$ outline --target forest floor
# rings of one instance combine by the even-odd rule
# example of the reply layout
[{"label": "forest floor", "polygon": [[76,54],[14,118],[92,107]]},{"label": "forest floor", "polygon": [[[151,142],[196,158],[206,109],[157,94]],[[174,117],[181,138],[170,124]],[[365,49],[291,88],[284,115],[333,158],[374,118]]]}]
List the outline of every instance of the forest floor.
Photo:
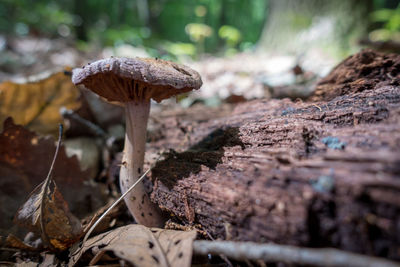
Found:
[{"label": "forest floor", "polygon": [[[108,49],[79,52],[70,44],[55,40],[26,38],[7,40],[0,65],[0,118],[3,124],[0,128],[0,211],[3,216],[0,222],[0,260],[7,264],[28,262],[51,266],[59,263],[80,264],[113,264],[161,261],[160,266],[200,264],[231,265],[227,257],[191,257],[194,238],[217,240],[266,242],[312,248],[333,247],[341,250],[400,261],[399,179],[400,175],[400,59],[398,55],[386,55],[366,50],[347,59],[330,72],[336,62],[317,50],[308,58],[248,53],[226,58],[206,57],[199,61],[187,63],[202,74],[203,88],[184,97],[153,105],[149,121],[145,168],[155,165],[146,183],[152,192],[151,197],[169,217],[166,230],[153,232],[146,228],[125,226],[133,222],[122,202],[105,218],[92,235],[100,234],[80,248],[71,245],[81,239],[93,222],[93,214],[101,214],[119,195],[118,178],[124,134],[123,108],[104,102],[85,89],[75,87],[70,80],[70,70],[65,66],[81,66],[92,60],[111,55]],[[41,187],[35,189],[47,176],[56,148],[54,141],[58,136],[58,123],[63,123],[65,128],[63,141],[52,175],[59,188],[49,187],[49,199]],[[38,212],[38,198],[49,204],[54,199],[55,216]],[[145,51],[124,47],[115,52],[119,55],[135,53],[145,57]],[[53,222],[68,221],[69,229],[59,230]],[[262,261],[247,262],[229,255],[240,261],[232,263],[264,266]],[[144,245],[151,248],[134,256],[131,250]],[[163,253],[163,248],[180,243],[169,253]],[[48,216],[49,223],[39,223],[38,218]],[[145,241],[134,243],[128,240],[140,238]],[[59,190],[66,201],[58,199]],[[350,255],[349,262],[359,258]],[[362,258],[373,262],[378,258]],[[319,266],[325,263],[320,257]],[[163,152],[163,159],[156,160]],[[140,255],[149,255],[144,260]]]}]

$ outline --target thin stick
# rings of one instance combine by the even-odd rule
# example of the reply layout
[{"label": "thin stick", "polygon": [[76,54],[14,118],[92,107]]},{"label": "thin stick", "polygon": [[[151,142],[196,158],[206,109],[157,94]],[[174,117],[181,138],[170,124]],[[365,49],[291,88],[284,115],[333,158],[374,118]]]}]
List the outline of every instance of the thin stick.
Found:
[{"label": "thin stick", "polygon": [[205,255],[210,253],[215,254],[223,254],[230,258],[237,260],[261,260],[269,262],[284,262],[290,264],[308,265],[317,266],[341,266],[364,267],[380,266],[391,267],[400,267],[399,263],[393,262],[385,259],[357,254],[356,253],[346,252],[336,249],[326,248],[320,249],[302,248],[293,246],[272,244],[259,244],[251,242],[216,241],[195,241],[193,245],[194,254]]},{"label": "thin stick", "polygon": [[[232,263],[230,261],[225,255],[221,254],[217,255],[222,258],[227,264],[229,267],[233,267]],[[207,230],[205,230],[206,233],[209,238],[213,241],[215,241],[215,240]]]},{"label": "thin stick", "polygon": [[66,109],[65,107],[61,107],[59,111],[60,113],[64,118],[74,120],[82,125],[83,125],[98,136],[103,137],[103,138],[107,137],[107,133],[99,126],[90,121],[85,119],[78,114],[76,113],[72,110]]},{"label": "thin stick", "polygon": [[40,224],[42,236],[43,241],[49,245],[51,248],[52,246],[45,230],[44,213],[45,205],[45,201],[47,197],[47,193],[49,185],[52,180],[51,175],[53,171],[56,159],[61,145],[63,130],[63,125],[59,123],[59,135],[55,153],[47,176],[43,184],[43,196],[41,200],[40,207]]},{"label": "thin stick", "polygon": [[121,202],[124,198],[138,183],[142,181],[142,180],[147,174],[151,169],[148,169],[131,187],[114,202],[99,218],[91,227],[85,236],[82,243],[82,247],[92,232],[95,228],[102,220],[115,206]]},{"label": "thin stick", "polygon": [[86,234],[84,238],[82,244],[82,248],[90,235],[96,227],[111,210],[122,201],[127,194],[139,183],[143,180],[143,179],[153,168],[160,158],[162,154],[157,158],[157,159],[150,167],[147,171],[143,173],[133,185],[123,194],[107,209],[91,227]]}]

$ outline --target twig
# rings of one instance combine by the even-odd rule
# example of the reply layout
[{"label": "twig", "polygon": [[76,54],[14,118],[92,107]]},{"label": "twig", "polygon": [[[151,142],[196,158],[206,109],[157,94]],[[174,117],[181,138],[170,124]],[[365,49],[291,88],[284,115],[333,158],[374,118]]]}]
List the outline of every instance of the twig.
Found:
[{"label": "twig", "polygon": [[[4,247],[0,247],[0,251],[4,251],[15,252],[22,251],[20,249],[12,248]],[[1,263],[0,265],[1,267]]]},{"label": "twig", "polygon": [[[229,267],[233,267],[233,266],[229,259],[223,254],[221,254],[217,255],[227,263]],[[207,235],[208,235],[208,236],[212,241],[216,241],[215,240],[209,232],[205,230]]]},{"label": "twig", "polygon": [[336,249],[327,248],[321,249],[302,248],[293,246],[272,244],[259,244],[251,242],[216,241],[195,241],[193,245],[194,254],[206,255],[211,253],[214,254],[223,254],[230,258],[237,260],[260,260],[271,262],[278,262],[293,263],[302,265],[323,266],[351,266],[370,267],[374,266],[399,267],[400,264],[384,259],[347,252]]},{"label": "twig", "polygon": [[40,224],[42,236],[43,241],[49,245],[51,247],[53,246],[52,245],[46,233],[45,228],[44,216],[45,202],[47,198],[47,193],[49,185],[52,180],[51,175],[53,171],[56,159],[61,145],[63,130],[63,126],[61,123],[59,126],[59,136],[57,144],[55,153],[47,176],[43,184],[43,196],[41,200],[40,207]]},{"label": "twig", "polygon": [[312,104],[314,107],[318,108],[320,112],[322,112],[322,108],[316,104]]},{"label": "twig", "polygon": [[162,155],[162,152],[161,154],[157,159],[150,167],[149,169],[145,171],[133,185],[123,194],[104,212],[90,228],[86,234],[82,242],[82,248],[90,235],[96,227],[111,210],[122,201],[127,194],[140,182],[141,182],[146,175],[153,169],[155,165],[158,161]]},{"label": "twig", "polygon": [[61,107],[59,111],[61,115],[62,116],[67,119],[73,120],[88,128],[89,130],[98,136],[105,138],[107,134],[101,127],[86,119],[85,119],[75,112],[64,107]]}]

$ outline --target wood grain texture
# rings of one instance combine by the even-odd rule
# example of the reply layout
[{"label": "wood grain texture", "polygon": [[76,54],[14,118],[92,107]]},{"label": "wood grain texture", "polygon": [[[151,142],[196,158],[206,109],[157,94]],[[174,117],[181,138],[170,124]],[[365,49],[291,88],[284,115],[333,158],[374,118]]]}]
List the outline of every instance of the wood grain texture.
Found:
[{"label": "wood grain texture", "polygon": [[[299,245],[313,247],[335,247],[341,249],[400,260],[400,87],[392,85],[376,86],[369,89],[337,96],[328,101],[312,102],[293,102],[287,99],[279,100],[257,100],[237,105],[234,110],[219,117],[218,110],[194,107],[183,112],[159,113],[159,123],[152,126],[161,134],[148,145],[150,154],[166,148],[171,148],[167,158],[159,163],[152,172],[153,188],[152,199],[163,209],[174,216],[174,220],[183,224],[199,224],[215,238]],[[329,140],[341,145],[335,147]]]}]

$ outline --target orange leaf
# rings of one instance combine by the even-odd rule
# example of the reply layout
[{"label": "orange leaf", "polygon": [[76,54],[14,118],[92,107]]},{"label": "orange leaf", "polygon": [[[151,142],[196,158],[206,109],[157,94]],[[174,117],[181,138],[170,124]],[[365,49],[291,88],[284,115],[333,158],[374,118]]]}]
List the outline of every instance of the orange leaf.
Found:
[{"label": "orange leaf", "polygon": [[[58,72],[45,79],[39,81],[22,84],[7,81],[0,84],[0,121],[4,121],[5,118],[11,116],[17,124],[22,124],[30,129],[42,134],[52,134],[57,135],[58,125],[62,120],[59,111],[61,107],[75,110],[79,108],[80,104],[77,100],[80,94],[79,90],[72,84],[70,77],[64,74],[64,72]],[[0,124],[0,131],[2,130]]]}]

